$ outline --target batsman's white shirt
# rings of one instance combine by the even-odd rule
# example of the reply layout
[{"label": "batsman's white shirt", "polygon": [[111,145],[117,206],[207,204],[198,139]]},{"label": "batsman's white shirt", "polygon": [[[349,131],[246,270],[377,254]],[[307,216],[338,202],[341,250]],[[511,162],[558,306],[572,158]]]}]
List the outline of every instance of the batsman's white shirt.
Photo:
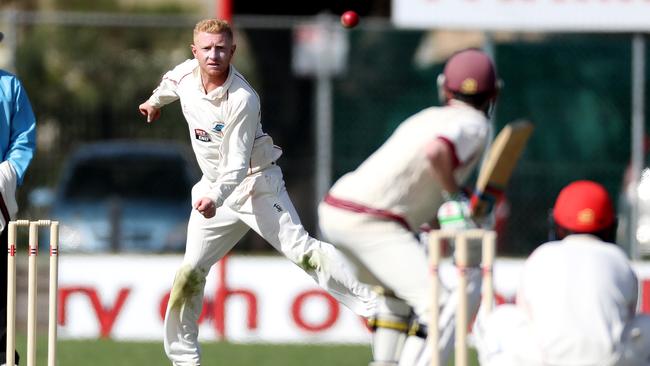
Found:
[{"label": "batsman's white shirt", "polygon": [[218,205],[215,216],[206,220],[196,209],[191,211],[188,227],[187,241],[183,263],[176,275],[165,318],[165,350],[174,366],[195,366],[201,364],[198,337],[198,321],[201,311],[206,276],[212,266],[232,249],[248,230],[253,229],[276,249],[301,268],[334,297],[360,315],[369,316],[374,312],[375,296],[368,286],[361,284],[350,270],[344,257],[330,244],[313,239],[303,227],[286,190],[281,169],[274,162],[281,154],[281,150],[273,145],[272,139],[262,131],[260,120],[260,105],[258,96],[240,73],[231,64],[228,78],[222,86],[206,94],[202,86],[199,66],[197,60],[188,60],[167,73],[148,101],[153,107],[160,107],[179,99],[188,125],[193,148],[203,174],[202,179],[192,188],[192,203],[205,196],[212,198]]},{"label": "batsman's white shirt", "polygon": [[[612,365],[629,364],[646,365],[647,362],[636,363],[629,360],[639,355],[623,351],[638,348],[622,341],[629,338],[630,325],[635,323],[638,292],[638,280],[623,251],[616,245],[603,242],[594,236],[582,234],[568,236],[562,240],[547,243],[537,248],[525,262],[515,305],[500,306],[478,323],[477,338],[482,364],[489,365],[515,364],[520,365]],[[642,332],[647,324],[637,330]]]},{"label": "batsman's white shirt", "polygon": [[410,117],[401,124],[387,141],[355,170],[341,177],[329,191],[332,196],[370,207],[389,211],[404,218],[412,230],[417,230],[423,223],[429,223],[435,218],[438,208],[443,202],[442,189],[430,170],[430,164],[424,151],[427,144],[435,139],[441,139],[451,146],[455,154],[457,167],[455,174],[457,182],[464,182],[480,157],[488,137],[489,125],[483,113],[461,102],[452,100],[449,107],[430,107]]}]

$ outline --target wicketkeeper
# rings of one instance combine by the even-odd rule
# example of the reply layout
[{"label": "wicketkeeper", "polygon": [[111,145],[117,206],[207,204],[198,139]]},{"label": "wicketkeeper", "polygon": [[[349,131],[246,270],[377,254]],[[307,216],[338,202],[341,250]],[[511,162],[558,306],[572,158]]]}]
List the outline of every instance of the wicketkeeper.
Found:
[{"label": "wicketkeeper", "polygon": [[615,244],[616,218],[611,200],[603,185],[590,181],[578,181],[568,185],[560,192],[553,209],[553,235],[558,239],[539,246],[525,262],[516,297],[516,305],[500,305],[490,315],[481,314],[474,328],[481,362],[484,366],[522,366],[563,365],[567,366],[650,365],[650,317],[636,313],[638,297],[638,280],[624,252]]}]

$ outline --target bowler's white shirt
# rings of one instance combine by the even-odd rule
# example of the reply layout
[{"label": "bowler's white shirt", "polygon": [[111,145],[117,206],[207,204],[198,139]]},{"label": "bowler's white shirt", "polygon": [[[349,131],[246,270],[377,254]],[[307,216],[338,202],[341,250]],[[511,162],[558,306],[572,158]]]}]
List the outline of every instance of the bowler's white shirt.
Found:
[{"label": "bowler's white shirt", "polygon": [[434,219],[438,208],[443,201],[441,187],[432,174],[429,161],[425,153],[425,148],[432,140],[443,139],[452,146],[459,164],[454,174],[460,183],[465,180],[479,159],[486,144],[489,131],[489,123],[483,112],[461,102],[452,100],[452,105],[444,107],[431,107],[423,110],[404,121],[384,144],[355,170],[341,177],[331,189],[330,194],[337,198],[347,200],[373,208],[386,210],[404,217],[413,230]]},{"label": "bowler's white shirt", "polygon": [[188,125],[192,146],[202,173],[211,183],[211,188],[207,196],[214,200],[217,206],[221,206],[223,202],[246,176],[268,166],[282,155],[281,149],[273,144],[272,138],[263,132],[261,124],[260,102],[258,95],[242,75],[231,64],[228,77],[223,85],[206,94],[203,87],[198,61],[192,58],[180,64],[163,76],[163,80],[148,100],[151,105],[158,108],[180,99],[182,110]]}]

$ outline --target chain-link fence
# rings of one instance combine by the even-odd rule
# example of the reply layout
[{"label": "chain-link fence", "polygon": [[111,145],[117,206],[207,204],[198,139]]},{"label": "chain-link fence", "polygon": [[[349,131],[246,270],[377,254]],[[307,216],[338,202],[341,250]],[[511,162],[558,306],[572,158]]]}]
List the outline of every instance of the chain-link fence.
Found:
[{"label": "chain-link fence", "polygon": [[[547,239],[548,212],[558,191],[571,180],[582,178],[599,180],[617,197],[630,153],[631,36],[625,35],[589,35],[498,34],[488,38],[500,73],[505,83],[496,112],[495,128],[522,117],[533,121],[537,127],[507,191],[509,212],[500,241],[502,254],[524,254]],[[136,107],[148,97],[164,72],[191,55],[189,47],[195,17],[67,15],[66,22],[25,13],[2,25],[4,31],[15,36],[15,47],[2,42],[0,49],[15,65],[15,71],[25,84],[38,118],[39,149],[19,194],[23,210],[29,215],[28,195],[35,187],[56,185],[61,166],[72,149],[84,142],[111,139],[173,139],[189,145],[187,128],[177,103],[165,109],[161,120],[147,126]],[[333,179],[350,170],[376,149],[404,118],[438,101],[435,80],[450,52],[468,46],[482,46],[486,34],[395,30],[387,21],[369,20],[344,34],[349,44],[345,72],[333,78],[333,129],[332,158]],[[314,121],[316,80],[295,75],[292,69],[293,27],[309,18],[235,18],[237,48],[235,63],[261,95],[263,127],[285,151],[280,161],[289,193],[309,232],[316,232],[314,177],[316,171]],[[236,250],[270,248],[254,235],[248,235]]]}]

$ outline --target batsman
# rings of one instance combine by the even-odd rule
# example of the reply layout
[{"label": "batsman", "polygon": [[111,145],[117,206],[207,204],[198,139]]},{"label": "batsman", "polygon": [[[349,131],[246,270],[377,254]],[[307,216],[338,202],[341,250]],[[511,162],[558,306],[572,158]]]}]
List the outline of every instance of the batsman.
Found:
[{"label": "batsman", "polygon": [[[438,218],[442,228],[469,228],[473,226],[468,197],[462,193],[461,187],[478,163],[488,141],[490,128],[489,115],[496,101],[500,83],[492,60],[483,52],[476,49],[466,49],[452,55],[437,81],[443,106],[426,108],[405,120],[385,143],[356,169],[340,178],[333,186],[319,206],[320,228],[327,240],[350,253],[350,257],[371,275],[373,284],[383,289],[376,315],[370,322],[373,332],[373,366],[401,365],[408,366],[430,364],[432,351],[426,341],[429,312],[442,308],[440,326],[440,357],[445,365],[453,344],[456,303],[453,289],[443,288],[440,304],[431,304],[431,280],[425,251],[417,236],[420,227]],[[468,287],[470,308],[476,312],[480,298],[480,270],[470,270]]]}]

